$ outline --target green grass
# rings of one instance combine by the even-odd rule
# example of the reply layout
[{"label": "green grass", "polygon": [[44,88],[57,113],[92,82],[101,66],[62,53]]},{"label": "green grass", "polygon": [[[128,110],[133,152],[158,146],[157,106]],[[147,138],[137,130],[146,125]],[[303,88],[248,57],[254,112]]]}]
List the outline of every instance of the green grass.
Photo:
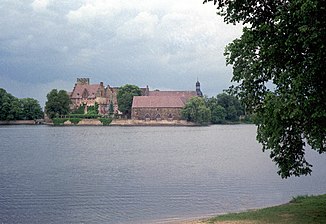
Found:
[{"label": "green grass", "polygon": [[326,223],[326,193],[325,195],[315,196],[299,196],[294,198],[288,203],[283,205],[261,209],[244,212],[240,213],[234,213],[218,216],[213,218],[206,221],[206,223],[216,223],[220,222],[233,221],[240,224],[241,222],[246,223],[254,223],[261,224],[265,223],[278,224],[311,224]]}]

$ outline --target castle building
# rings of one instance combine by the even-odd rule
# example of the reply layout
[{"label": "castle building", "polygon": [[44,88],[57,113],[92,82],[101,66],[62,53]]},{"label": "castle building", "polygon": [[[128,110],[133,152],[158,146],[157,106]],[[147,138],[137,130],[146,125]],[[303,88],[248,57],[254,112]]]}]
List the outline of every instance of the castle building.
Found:
[{"label": "castle building", "polygon": [[[190,98],[196,96],[202,97],[203,95],[201,91],[199,82],[197,79],[195,91],[158,91],[160,90],[150,91],[148,87],[144,88],[140,88],[142,92],[142,96],[136,96],[133,98],[132,109],[132,119],[143,120],[181,120],[181,110]],[[115,114],[120,114],[118,107],[117,96],[119,89],[119,87],[104,86],[103,82],[96,84],[90,84],[90,78],[78,78],[73,89],[69,94],[71,101],[70,109],[73,110],[77,109],[83,105],[85,109],[84,113],[87,113],[87,108],[96,104],[98,104],[98,113],[104,115],[109,114],[110,107],[111,103]]]},{"label": "castle building", "polygon": [[118,88],[116,87],[104,86],[103,81],[98,84],[90,84],[90,78],[77,78],[77,81],[72,91],[69,95],[71,100],[71,109],[73,110],[78,108],[81,106],[85,106],[85,113],[87,113],[87,107],[94,106],[96,102],[99,106],[99,114],[109,114],[109,109],[111,102],[113,105],[114,113],[118,113],[118,109],[117,96]]},{"label": "castle building", "polygon": [[182,120],[181,111],[184,106],[189,99],[196,96],[202,97],[203,95],[200,89],[200,84],[198,80],[196,83],[196,91],[149,91],[147,86],[146,95],[142,96],[136,96],[133,98],[132,111],[132,119],[139,120]]}]

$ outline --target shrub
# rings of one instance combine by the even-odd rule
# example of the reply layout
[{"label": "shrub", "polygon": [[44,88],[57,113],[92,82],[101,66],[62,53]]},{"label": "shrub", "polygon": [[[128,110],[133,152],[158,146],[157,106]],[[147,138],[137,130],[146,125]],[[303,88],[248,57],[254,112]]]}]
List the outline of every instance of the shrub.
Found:
[{"label": "shrub", "polygon": [[80,118],[69,118],[69,121],[74,124],[76,125],[77,124],[83,119]]},{"label": "shrub", "polygon": [[98,120],[105,126],[111,125],[109,124],[112,122],[112,118],[99,118]]},{"label": "shrub", "polygon": [[53,118],[52,120],[54,125],[58,126],[59,125],[63,125],[65,121],[70,120],[67,118]]},{"label": "shrub", "polygon": [[94,119],[101,117],[101,115],[95,114],[69,114],[70,119],[71,118],[75,118]]}]

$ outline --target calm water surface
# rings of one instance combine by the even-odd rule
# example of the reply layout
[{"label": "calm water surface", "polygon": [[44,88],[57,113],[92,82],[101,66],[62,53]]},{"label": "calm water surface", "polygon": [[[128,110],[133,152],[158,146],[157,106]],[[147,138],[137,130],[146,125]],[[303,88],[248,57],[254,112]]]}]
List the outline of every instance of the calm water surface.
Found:
[{"label": "calm water surface", "polygon": [[163,223],[169,221],[273,205],[286,202],[296,195],[326,193],[326,157],[309,151],[306,158],[315,165],[312,176],[282,180],[276,173],[276,168],[269,158],[269,153],[261,153],[261,147],[255,140],[256,128],[251,125],[236,125],[232,126],[188,127],[59,127],[37,126],[0,126],[0,223],[122,223]]}]

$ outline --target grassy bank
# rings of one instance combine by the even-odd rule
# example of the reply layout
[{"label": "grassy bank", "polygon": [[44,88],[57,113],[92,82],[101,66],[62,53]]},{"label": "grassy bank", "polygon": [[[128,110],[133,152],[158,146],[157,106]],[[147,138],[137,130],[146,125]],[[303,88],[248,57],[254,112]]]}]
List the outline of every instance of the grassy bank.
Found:
[{"label": "grassy bank", "polygon": [[239,213],[234,213],[223,215],[207,220],[201,223],[226,223],[230,224],[234,223],[239,224],[261,224],[265,223],[290,224],[305,224],[309,223],[313,224],[320,223],[326,223],[326,193],[325,195],[315,196],[299,196],[293,199],[288,203],[283,205],[267,208],[250,211]]}]

